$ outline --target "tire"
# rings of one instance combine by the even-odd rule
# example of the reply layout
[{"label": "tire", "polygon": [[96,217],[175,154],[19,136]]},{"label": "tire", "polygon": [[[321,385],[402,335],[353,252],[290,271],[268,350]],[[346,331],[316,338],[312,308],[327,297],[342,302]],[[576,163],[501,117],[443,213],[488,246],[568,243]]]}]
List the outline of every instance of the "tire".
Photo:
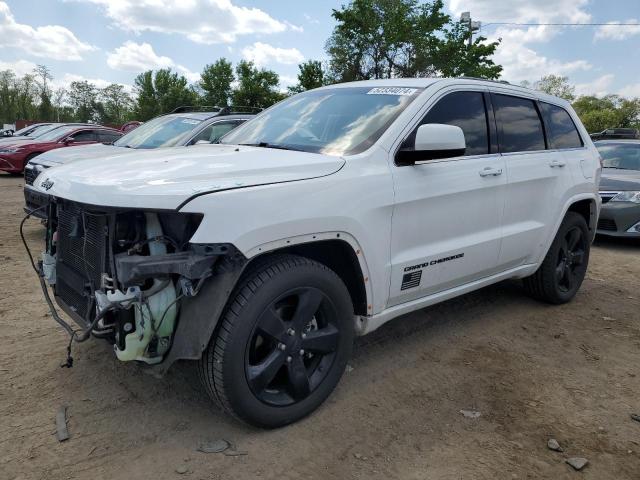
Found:
[{"label": "tire", "polygon": [[308,415],[321,405],[334,389],[343,374],[352,350],[354,335],[353,307],[348,290],[340,278],[326,266],[307,258],[291,255],[278,255],[258,263],[244,275],[231,297],[214,336],[199,362],[200,377],[209,396],[227,412],[241,421],[263,428],[277,428],[294,422]]},{"label": "tire", "polygon": [[543,262],[536,272],[523,280],[525,288],[531,296],[539,300],[553,304],[561,304],[566,303],[573,299],[580,287],[586,274],[589,258],[591,242],[591,236],[586,221],[582,215],[568,211]]}]

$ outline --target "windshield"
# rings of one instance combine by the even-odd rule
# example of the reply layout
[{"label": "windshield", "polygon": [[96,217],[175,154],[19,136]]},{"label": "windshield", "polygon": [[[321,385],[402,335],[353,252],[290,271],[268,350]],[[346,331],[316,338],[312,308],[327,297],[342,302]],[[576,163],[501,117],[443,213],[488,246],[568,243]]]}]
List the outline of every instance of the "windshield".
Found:
[{"label": "windshield", "polygon": [[319,90],[301,93],[279,103],[254,119],[247,122],[225,136],[220,143],[227,144],[254,145],[263,147],[282,148],[340,156],[360,153],[374,144],[397,117],[423,89],[415,88],[384,87],[345,87]]},{"label": "windshield", "polygon": [[70,126],[59,126],[48,131],[37,137],[37,141],[56,141],[62,137],[78,129],[78,125]]},{"label": "windshield", "polygon": [[114,143],[115,146],[132,148],[149,149],[175,146],[182,138],[187,133],[191,131],[203,121],[183,115],[166,115],[154,119],[145,123],[133,130],[129,132]]},{"label": "windshield", "polygon": [[49,125],[42,125],[38,126],[30,125],[19,130],[15,131],[13,135],[16,136],[31,135],[33,131],[34,132],[38,130],[40,128],[42,128]]},{"label": "windshield", "polygon": [[640,144],[631,143],[629,144],[608,144],[596,145],[603,160],[603,167],[610,168],[636,170],[640,170]]},{"label": "windshield", "polygon": [[53,129],[58,127],[60,125],[55,125],[49,124],[47,125],[43,125],[33,128],[32,131],[27,134],[27,136],[34,138],[36,138],[41,135]]}]

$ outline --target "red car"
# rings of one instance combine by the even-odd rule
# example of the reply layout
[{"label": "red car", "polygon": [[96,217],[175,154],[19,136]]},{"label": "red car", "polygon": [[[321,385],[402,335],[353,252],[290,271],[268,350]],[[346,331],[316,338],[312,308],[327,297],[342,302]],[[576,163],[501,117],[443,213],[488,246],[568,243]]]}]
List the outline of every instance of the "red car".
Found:
[{"label": "red car", "polygon": [[96,143],[112,143],[124,134],[116,129],[100,126],[76,125],[64,125],[54,129],[36,138],[17,137],[14,141],[0,145],[0,170],[14,174],[22,173],[28,161],[40,154],[54,149]]}]

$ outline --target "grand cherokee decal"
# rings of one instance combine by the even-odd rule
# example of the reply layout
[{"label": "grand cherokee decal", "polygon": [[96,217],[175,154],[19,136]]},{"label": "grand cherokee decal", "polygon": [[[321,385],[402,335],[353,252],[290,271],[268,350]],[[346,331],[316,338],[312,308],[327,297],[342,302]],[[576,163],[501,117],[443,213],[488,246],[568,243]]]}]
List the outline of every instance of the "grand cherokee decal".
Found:
[{"label": "grand cherokee decal", "polygon": [[405,273],[402,278],[401,290],[417,287],[421,283],[422,269],[427,267],[458,259],[464,257],[464,253],[460,253],[455,255],[449,256],[415,265],[406,267],[404,268],[404,272],[412,272],[410,273]]}]

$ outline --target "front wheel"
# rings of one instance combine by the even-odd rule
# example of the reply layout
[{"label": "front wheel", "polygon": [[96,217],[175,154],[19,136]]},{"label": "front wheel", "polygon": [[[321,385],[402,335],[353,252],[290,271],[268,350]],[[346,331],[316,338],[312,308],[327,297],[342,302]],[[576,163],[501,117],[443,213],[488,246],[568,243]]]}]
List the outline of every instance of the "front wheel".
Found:
[{"label": "front wheel", "polygon": [[574,212],[568,212],[564,219],[554,240],[542,264],[535,274],[524,279],[524,286],[532,296],[540,300],[555,304],[560,304],[568,302],[575,296],[583,281],[587,270],[590,251],[590,233],[584,217]]},{"label": "front wheel", "polygon": [[200,362],[200,375],[208,394],[229,413],[246,422],[259,427],[274,428],[291,423],[311,413],[327,398],[340,380],[351,352],[354,335],[353,307],[347,288],[338,276],[324,265],[303,257],[288,255],[279,255],[255,267],[243,277],[221,320],[217,333],[204,353]]}]

